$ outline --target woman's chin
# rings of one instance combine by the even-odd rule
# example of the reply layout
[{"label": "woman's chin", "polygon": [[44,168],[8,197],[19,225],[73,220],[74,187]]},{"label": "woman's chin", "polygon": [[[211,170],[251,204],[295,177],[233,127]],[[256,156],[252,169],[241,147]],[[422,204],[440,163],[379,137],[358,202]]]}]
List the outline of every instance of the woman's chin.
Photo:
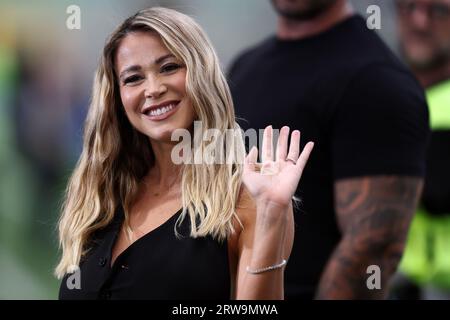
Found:
[{"label": "woman's chin", "polygon": [[174,130],[167,130],[156,132],[150,132],[146,134],[152,142],[163,143],[167,144],[168,143],[173,144],[178,142],[176,141],[172,141],[172,133],[177,129],[172,129]]}]

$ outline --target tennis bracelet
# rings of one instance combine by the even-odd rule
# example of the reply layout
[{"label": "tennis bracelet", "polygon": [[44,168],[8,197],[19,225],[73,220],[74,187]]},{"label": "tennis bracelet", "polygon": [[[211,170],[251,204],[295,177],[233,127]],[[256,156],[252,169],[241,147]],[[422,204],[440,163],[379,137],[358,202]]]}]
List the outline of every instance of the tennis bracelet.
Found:
[{"label": "tennis bracelet", "polygon": [[281,263],[270,266],[265,267],[257,269],[250,269],[249,265],[248,267],[247,265],[246,271],[249,273],[254,274],[258,274],[269,271],[281,268],[287,264],[287,262],[284,258]]}]

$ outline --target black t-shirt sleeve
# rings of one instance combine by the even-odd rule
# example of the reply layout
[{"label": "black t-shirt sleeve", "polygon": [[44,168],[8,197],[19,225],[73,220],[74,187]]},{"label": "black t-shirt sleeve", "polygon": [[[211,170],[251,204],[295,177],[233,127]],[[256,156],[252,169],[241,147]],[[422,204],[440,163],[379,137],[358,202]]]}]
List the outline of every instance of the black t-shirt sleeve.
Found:
[{"label": "black t-shirt sleeve", "polygon": [[428,109],[423,92],[418,83],[408,72],[392,67],[378,64],[367,67],[356,75],[349,84],[342,97],[337,107],[333,118],[331,144],[333,175],[335,180],[339,179],[371,175],[400,175],[423,176],[425,172],[425,155],[430,132],[428,116]]},{"label": "black t-shirt sleeve", "polygon": [[235,57],[232,60],[227,69],[226,75],[230,89],[234,89],[234,81],[239,77],[240,73],[242,70],[246,71],[247,69],[251,69],[252,61],[250,58],[253,52],[254,52],[254,48],[249,48],[240,53]]},{"label": "black t-shirt sleeve", "polygon": [[233,77],[235,74],[237,66],[238,68],[239,63],[242,59],[243,55],[241,54],[233,59],[230,64],[226,72],[226,75],[229,82]]}]

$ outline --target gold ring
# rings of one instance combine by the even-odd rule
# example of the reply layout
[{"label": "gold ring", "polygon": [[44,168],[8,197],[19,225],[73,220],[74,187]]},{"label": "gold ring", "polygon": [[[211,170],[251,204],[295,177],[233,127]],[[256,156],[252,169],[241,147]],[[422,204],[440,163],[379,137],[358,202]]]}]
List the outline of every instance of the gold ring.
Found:
[{"label": "gold ring", "polygon": [[286,158],[286,161],[290,161],[291,162],[295,165],[296,165],[296,161],[290,158]]}]

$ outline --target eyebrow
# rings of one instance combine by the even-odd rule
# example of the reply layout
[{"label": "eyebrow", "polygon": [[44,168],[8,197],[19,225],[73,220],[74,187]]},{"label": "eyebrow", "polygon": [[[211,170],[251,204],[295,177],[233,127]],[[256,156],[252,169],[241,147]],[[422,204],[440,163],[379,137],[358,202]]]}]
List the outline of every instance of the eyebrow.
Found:
[{"label": "eyebrow", "polygon": [[[142,69],[141,66],[137,65],[133,65],[126,68],[120,73],[119,78],[120,80],[126,73],[131,72],[138,71]],[[171,53],[164,55],[154,60],[153,64],[160,64],[164,61],[169,58],[173,58],[176,57],[172,54]]]}]

